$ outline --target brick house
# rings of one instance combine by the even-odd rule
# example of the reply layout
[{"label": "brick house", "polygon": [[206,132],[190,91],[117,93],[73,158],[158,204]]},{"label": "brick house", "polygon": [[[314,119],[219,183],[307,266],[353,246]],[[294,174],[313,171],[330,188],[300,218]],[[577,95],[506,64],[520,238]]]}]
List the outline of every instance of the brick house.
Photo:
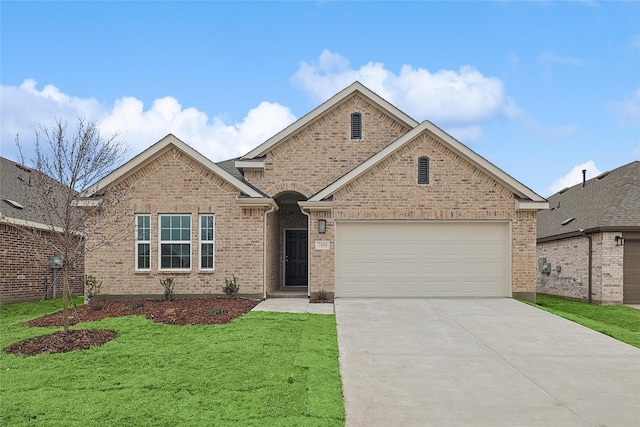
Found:
[{"label": "brick house", "polygon": [[538,292],[602,304],[640,303],[640,161],[635,161],[588,180],[583,179],[583,183],[562,190],[549,198],[550,209],[538,213],[537,240],[537,254],[539,262],[537,285]]},{"label": "brick house", "polygon": [[[54,282],[55,272],[50,266],[50,257],[57,255],[49,243],[55,236],[50,231],[38,200],[38,187],[45,179],[52,189],[60,184],[49,178],[41,176],[37,172],[5,158],[0,158],[0,303],[7,303],[36,300],[62,295],[62,280],[58,283]],[[83,291],[84,257],[80,255],[73,263],[69,282],[72,295],[81,295]]]},{"label": "brick house", "polygon": [[[86,270],[103,282],[103,296],[156,296],[163,293],[158,279],[174,277],[176,294],[186,296],[220,294],[225,277],[237,276],[241,294],[261,298],[289,290],[340,297],[365,296],[478,296],[535,298],[536,262],[536,212],[549,206],[546,200],[429,122],[418,123],[357,81],[241,158],[215,163],[170,134],[99,182],[93,190],[85,194],[88,204],[98,204],[100,189],[108,185],[128,185],[128,212],[136,230],[118,245],[89,255]],[[106,224],[104,232],[111,233],[127,224]]]}]

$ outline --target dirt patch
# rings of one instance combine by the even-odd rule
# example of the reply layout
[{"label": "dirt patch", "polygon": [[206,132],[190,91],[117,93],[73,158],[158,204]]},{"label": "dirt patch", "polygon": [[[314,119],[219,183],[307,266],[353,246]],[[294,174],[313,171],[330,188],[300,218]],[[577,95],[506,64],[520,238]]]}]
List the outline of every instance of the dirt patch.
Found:
[{"label": "dirt patch", "polygon": [[94,346],[103,344],[115,338],[116,332],[109,330],[92,330],[74,329],[66,332],[62,331],[34,338],[6,346],[5,351],[10,354],[31,356],[32,355],[69,352],[75,350],[87,349]]},{"label": "dirt patch", "polygon": [[[171,301],[143,300],[110,300],[69,308],[68,312],[69,326],[83,322],[96,321],[109,317],[117,317],[131,315],[142,315],[155,322],[173,325],[202,324],[223,324],[247,313],[258,304],[259,300],[240,298],[196,298],[192,299],[179,299]],[[85,330],[71,329],[66,333],[62,331],[7,346],[4,351],[12,354],[29,355],[64,352],[81,349],[103,344],[115,338],[115,332],[107,330]],[[26,322],[25,325],[33,327],[63,326],[63,312],[53,314]]]},{"label": "dirt patch", "polygon": [[[68,311],[69,324],[73,325],[82,322],[95,321],[108,317],[118,317],[130,315],[142,315],[155,322],[175,325],[198,324],[224,324],[246,313],[256,306],[261,301],[252,299],[236,298],[195,298],[191,299],[177,299],[172,301],[140,300],[113,300],[103,301],[71,308]],[[63,326],[63,320],[62,311],[54,314],[26,322],[26,326]]]}]

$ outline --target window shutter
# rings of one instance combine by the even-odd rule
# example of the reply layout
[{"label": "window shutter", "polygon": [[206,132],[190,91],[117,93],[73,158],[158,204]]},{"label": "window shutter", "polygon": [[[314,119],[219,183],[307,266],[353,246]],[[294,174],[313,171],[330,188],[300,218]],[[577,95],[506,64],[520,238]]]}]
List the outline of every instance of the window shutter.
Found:
[{"label": "window shutter", "polygon": [[429,184],[429,158],[423,156],[418,159],[418,184]]},{"label": "window shutter", "polygon": [[362,120],[361,113],[352,113],[351,116],[351,139],[361,139],[362,137]]}]

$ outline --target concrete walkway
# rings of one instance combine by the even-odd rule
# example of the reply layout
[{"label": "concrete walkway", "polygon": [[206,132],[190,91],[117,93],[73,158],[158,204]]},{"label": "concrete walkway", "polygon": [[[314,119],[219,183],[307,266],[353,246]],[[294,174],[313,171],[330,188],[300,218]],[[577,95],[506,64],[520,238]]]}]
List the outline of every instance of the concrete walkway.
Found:
[{"label": "concrete walkway", "polygon": [[268,311],[281,312],[302,313],[306,312],[316,314],[334,314],[334,304],[330,303],[310,303],[308,298],[269,298],[259,303],[252,311]]},{"label": "concrete walkway", "polygon": [[640,426],[640,350],[564,319],[511,299],[336,299],[335,304],[347,426],[592,426]]}]

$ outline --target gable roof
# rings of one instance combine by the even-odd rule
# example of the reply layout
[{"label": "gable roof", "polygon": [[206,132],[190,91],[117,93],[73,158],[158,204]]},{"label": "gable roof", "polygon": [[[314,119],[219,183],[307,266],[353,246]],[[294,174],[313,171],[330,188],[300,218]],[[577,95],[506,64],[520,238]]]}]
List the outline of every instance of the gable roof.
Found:
[{"label": "gable roof", "polygon": [[367,98],[401,122],[411,128],[416,127],[419,123],[357,81],[352,84],[335,95],[321,105],[263,143],[248,153],[241,157],[241,160],[251,159],[262,156],[279,143],[295,133],[356,92]]},{"label": "gable roof", "polygon": [[311,197],[309,202],[319,202],[329,197],[334,193],[358,177],[393,153],[397,151],[422,133],[427,132],[438,139],[438,141],[510,189],[517,197],[520,209],[531,209],[535,210],[546,209],[548,205],[545,199],[482,157],[430,122],[425,121],[371,157],[369,159]]},{"label": "gable roof", "polygon": [[[0,156],[0,221],[16,225],[44,229],[50,229],[50,219],[43,210],[42,191],[48,193],[53,190],[60,210],[66,201],[67,187],[54,179],[35,170]],[[62,224],[53,224],[56,228]],[[79,211],[74,214],[82,215]],[[59,210],[60,215],[64,212]]]},{"label": "gable roof", "polygon": [[539,241],[550,240],[597,231],[611,231],[640,230],[640,161],[635,161],[609,172],[605,172],[596,177],[582,183],[560,191],[549,197],[550,210],[538,213],[537,237]]},{"label": "gable roof", "polygon": [[251,185],[235,176],[224,168],[213,162],[185,143],[173,135],[169,134],[162,139],[102,179],[85,192],[80,195],[83,197],[88,198],[95,195],[99,190],[113,183],[124,179],[162,155],[172,147],[176,148],[183,152],[208,169],[238,189],[240,192],[249,197],[262,198],[269,197]]}]

